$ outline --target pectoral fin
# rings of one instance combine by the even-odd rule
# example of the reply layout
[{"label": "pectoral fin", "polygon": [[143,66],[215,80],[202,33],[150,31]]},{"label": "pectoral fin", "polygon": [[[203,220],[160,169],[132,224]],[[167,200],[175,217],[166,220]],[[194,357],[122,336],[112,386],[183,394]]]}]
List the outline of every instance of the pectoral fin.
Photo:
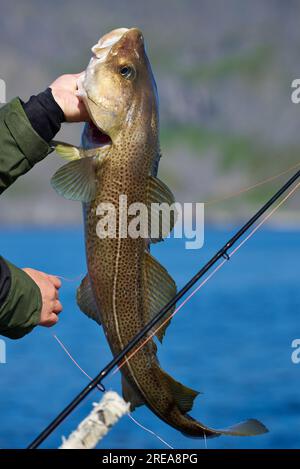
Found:
[{"label": "pectoral fin", "polygon": [[84,148],[75,146],[71,144],[59,141],[53,140],[50,143],[51,146],[55,148],[56,153],[63,159],[67,161],[72,161],[87,157],[96,157],[100,162],[108,154],[109,150],[109,146],[101,146],[97,148],[85,149]]},{"label": "pectoral fin", "polygon": [[[168,236],[176,223],[177,215],[176,209],[173,205],[175,202],[174,196],[168,187],[161,181],[157,178],[149,175],[147,191],[147,205],[149,217],[149,231],[151,242],[155,243],[161,241]],[[170,206],[174,207],[171,211]]]},{"label": "pectoral fin", "polygon": [[55,150],[58,155],[65,160],[69,161],[73,161],[81,158],[82,156],[82,149],[80,149],[80,148],[64,142],[52,140],[51,143],[52,146],[55,147]]},{"label": "pectoral fin", "polygon": [[80,285],[77,290],[77,303],[82,312],[86,314],[90,318],[96,321],[101,326],[100,316],[93,294],[88,274],[87,274],[82,281]]},{"label": "pectoral fin", "polygon": [[95,199],[96,191],[96,174],[95,169],[97,162],[94,156],[87,158],[83,158],[72,161],[61,167],[54,175],[51,180],[52,187],[55,189],[58,194],[69,200],[75,200],[83,202],[89,202]]},{"label": "pectoral fin", "polygon": [[[144,318],[145,323],[150,321],[176,294],[176,284],[165,268],[150,254],[146,251],[145,255],[144,274],[144,283],[146,287],[146,292],[145,296],[147,317]],[[156,335],[160,342],[162,342],[166,330],[171,321],[167,321],[162,327],[161,324],[166,320],[162,320],[156,327],[161,326],[157,332]],[[169,310],[168,314],[171,315],[175,308],[175,306]]]}]

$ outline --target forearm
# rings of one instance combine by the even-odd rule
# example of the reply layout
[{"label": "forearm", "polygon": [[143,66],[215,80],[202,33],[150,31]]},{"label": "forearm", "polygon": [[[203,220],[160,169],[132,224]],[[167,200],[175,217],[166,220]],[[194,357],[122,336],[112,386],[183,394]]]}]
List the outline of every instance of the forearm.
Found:
[{"label": "forearm", "polygon": [[[45,91],[36,96],[32,96],[27,103],[23,103],[17,98],[0,110],[0,194],[20,176],[28,171],[52,151],[49,143],[60,129],[61,124],[64,120],[64,113],[55,101],[49,88]],[[31,331],[40,319],[41,305],[40,290],[26,273],[6,261],[0,257],[0,334],[12,338],[19,338]]]},{"label": "forearm", "polygon": [[65,118],[64,113],[53,97],[52,90],[48,87],[45,91],[35,96],[31,96],[28,102],[25,103],[21,102],[23,108],[32,127],[39,136],[41,138],[48,143],[53,139],[60,129],[63,122],[65,122]]},{"label": "forearm", "polygon": [[17,98],[16,98],[0,110],[0,194],[14,182],[18,177],[27,172],[37,163],[43,159],[53,150],[49,144],[50,140],[55,136],[64,120],[64,116],[63,112],[53,99],[50,89],[32,98],[27,103],[23,103]]}]

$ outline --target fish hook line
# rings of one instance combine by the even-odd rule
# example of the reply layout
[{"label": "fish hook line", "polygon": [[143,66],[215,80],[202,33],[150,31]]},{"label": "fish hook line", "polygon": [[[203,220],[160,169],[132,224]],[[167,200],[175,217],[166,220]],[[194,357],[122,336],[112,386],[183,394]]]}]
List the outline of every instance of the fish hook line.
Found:
[{"label": "fish hook line", "polygon": [[207,443],[207,439],[206,434],[204,431],[203,434],[205,445],[205,449],[208,449]]},{"label": "fish hook line", "polygon": [[226,253],[226,256],[220,264],[196,287],[186,298],[175,310],[172,314],[167,317],[146,339],[114,370],[112,374],[114,374],[122,368],[127,362],[134,357],[136,353],[140,350],[167,324],[192,298],[199,290],[203,288],[206,283],[223,267],[225,263],[233,257],[238,251],[258,230],[262,225],[266,223],[269,218],[293,195],[300,186],[299,182],[284,198],[281,202],[274,207],[267,215],[239,244],[231,253]]},{"label": "fish hook line", "polygon": [[[64,344],[63,343],[58,337],[57,335],[53,334],[54,339],[57,341],[60,346],[71,360],[80,371],[90,380],[92,380],[92,379],[79,364],[71,354]],[[105,392],[105,388],[101,385],[98,384],[97,387],[101,392]]]},{"label": "fish hook line", "polygon": [[[54,339],[55,339],[63,350],[79,370],[91,381],[94,379],[79,365],[79,364],[71,354],[63,342],[59,339],[57,335],[53,334]],[[152,430],[146,427],[139,422],[129,413],[127,415],[132,421],[134,423],[139,427],[153,436],[163,443],[166,446],[171,449],[175,449],[161,437]],[[97,386],[99,390],[103,392],[105,390],[98,386]]]},{"label": "fish hook line", "polygon": [[252,185],[232,193],[219,198],[213,199],[207,200],[209,201],[204,202],[204,205],[208,206],[223,202],[224,201],[234,198],[240,195],[248,192],[254,189],[262,186],[268,183],[276,180],[294,170],[300,166],[300,163],[298,163],[281,172],[273,176],[268,177],[268,178],[258,182]]},{"label": "fish hook line", "polygon": [[183,296],[203,277],[222,258],[229,259],[228,250],[234,246],[243,236],[277,201],[296,181],[300,176],[300,169],[254,214],[228,241],[186,284],[135,336],[131,340],[98,374],[57,416],[31,443],[27,448],[30,449],[36,449],[70,414],[95,387],[102,382],[105,377],[119,365],[124,361],[124,359],[140,342],[161,320],[165,318],[170,309],[174,307]]},{"label": "fish hook line", "polygon": [[81,281],[83,274],[81,274],[77,276],[72,278],[65,277],[60,275],[56,275],[56,277],[63,280],[63,281],[70,282]]},{"label": "fish hook line", "polygon": [[130,414],[128,414],[128,416],[135,424],[141,428],[154,436],[164,444],[170,449],[176,449],[173,447],[168,443],[161,437],[153,431],[144,426],[139,422]]}]

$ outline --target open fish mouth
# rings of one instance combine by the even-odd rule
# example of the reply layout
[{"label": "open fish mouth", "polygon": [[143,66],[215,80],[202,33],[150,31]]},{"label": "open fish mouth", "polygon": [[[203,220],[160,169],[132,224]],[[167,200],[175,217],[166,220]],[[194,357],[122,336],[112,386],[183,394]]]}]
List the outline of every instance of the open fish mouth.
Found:
[{"label": "open fish mouth", "polygon": [[77,95],[83,100],[90,115],[90,121],[86,123],[86,124],[82,138],[83,142],[83,146],[86,148],[95,148],[110,145],[112,145],[112,141],[109,135],[97,124],[92,120],[93,118],[90,112],[88,104],[89,99],[92,101],[85,91],[83,84],[85,74],[82,74],[79,78],[77,82]]},{"label": "open fish mouth", "polygon": [[89,146],[94,148],[96,147],[100,147],[110,145],[112,145],[112,141],[109,135],[105,133],[102,129],[95,125],[94,122],[90,121],[87,125],[85,130],[85,134],[86,142]]},{"label": "open fish mouth", "polygon": [[97,125],[92,121],[87,122],[84,129],[82,136],[82,144],[83,148],[88,149],[93,149],[98,148],[109,147],[112,145],[112,141],[109,135],[106,133]]}]

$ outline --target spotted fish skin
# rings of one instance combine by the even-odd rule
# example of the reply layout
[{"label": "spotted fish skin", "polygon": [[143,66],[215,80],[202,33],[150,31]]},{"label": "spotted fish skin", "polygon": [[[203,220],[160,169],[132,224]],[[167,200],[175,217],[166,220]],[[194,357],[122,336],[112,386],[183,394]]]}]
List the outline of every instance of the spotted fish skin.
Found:
[{"label": "spotted fish skin", "polygon": [[[104,36],[93,49],[94,55],[78,87],[94,124],[87,124],[82,137],[82,148],[76,151],[66,147],[60,149],[66,159],[70,159],[69,167],[73,172],[82,170],[82,178],[74,177],[74,185],[67,167],[57,172],[53,179],[53,184],[57,191],[66,197],[83,201],[86,251],[88,273],[78,291],[77,298],[79,306],[85,313],[102,325],[113,355],[118,354],[143,327],[176,292],[176,284],[167,272],[149,253],[149,240],[141,238],[120,237],[121,225],[118,215],[116,219],[116,237],[102,239],[97,235],[98,207],[103,203],[113,205],[117,214],[121,214],[120,196],[127,195],[127,206],[137,202],[148,205],[151,198],[159,196],[172,202],[172,197],[162,182],[155,178],[160,154],[159,143],[159,124],[157,91],[150,64],[145,51],[143,37],[140,30],[121,28]],[[267,429],[257,420],[250,420],[226,429],[214,430],[193,419],[188,414],[198,393],[180,384],[160,368],[157,356],[157,347],[152,337],[144,346],[128,357],[121,368],[124,398],[131,403],[131,410],[144,403],[161,419],[187,436],[203,438],[226,434],[243,436],[264,433]],[[94,127],[111,138],[111,143],[105,147],[105,156],[101,157],[103,150],[97,149],[97,134]],[[162,340],[166,326],[157,337]],[[94,172],[88,171],[89,160]]]}]

